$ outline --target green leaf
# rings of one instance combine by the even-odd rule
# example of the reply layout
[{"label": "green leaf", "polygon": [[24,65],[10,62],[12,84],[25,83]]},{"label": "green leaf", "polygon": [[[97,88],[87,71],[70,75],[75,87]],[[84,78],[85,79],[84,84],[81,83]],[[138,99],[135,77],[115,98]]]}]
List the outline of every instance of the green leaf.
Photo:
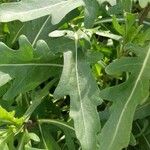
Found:
[{"label": "green leaf", "polygon": [[119,24],[119,22],[118,22],[116,17],[114,15],[113,18],[113,25],[116,31],[119,33],[123,36],[123,39],[124,43],[131,42],[132,42],[136,39],[139,38],[140,32],[143,27],[142,25],[138,26],[136,22],[136,14],[127,13],[126,12],[124,16],[125,18],[125,25],[123,24]]},{"label": "green leaf", "polygon": [[136,141],[136,140],[133,134],[131,132],[130,139],[130,143],[129,143],[131,146],[135,146],[137,144]]},{"label": "green leaf", "polygon": [[108,11],[110,15],[119,15],[124,13],[125,12],[131,12],[132,10],[132,0],[119,0],[115,5],[113,4],[111,8],[110,6],[110,9]]},{"label": "green leaf", "polygon": [[10,75],[2,72],[0,72],[0,86],[3,86],[4,85],[11,80],[11,79]]},{"label": "green leaf", "polygon": [[110,31],[97,31],[96,34],[103,37],[107,37],[114,40],[119,41],[123,38],[122,37],[118,35],[110,33]]},{"label": "green leaf", "polygon": [[[147,135],[144,133],[142,133],[140,141],[141,145],[140,143],[139,146],[140,150],[149,150],[150,148],[150,134],[147,134]],[[139,131],[142,132],[142,129],[139,123],[136,122],[136,125]]]},{"label": "green leaf", "polygon": [[149,2],[150,4],[150,0],[139,0],[139,2],[140,6],[144,8],[145,7],[146,7]]},{"label": "green leaf", "polygon": [[85,20],[84,21],[86,29],[87,28],[91,28],[94,24],[95,19],[97,18],[99,7],[98,8],[99,5],[97,1],[98,0],[83,0],[85,4]]},{"label": "green leaf", "polygon": [[23,0],[19,2],[8,3],[4,3],[0,5],[0,22],[9,22],[15,20],[19,20],[23,22],[39,18],[47,15],[51,15],[52,17],[52,23],[55,24],[59,23],[69,12],[76,8],[80,6],[83,6],[84,4],[82,0],[75,0],[77,1],[71,0],[70,1],[64,0],[54,0],[56,1],[50,0],[44,0],[44,3],[41,3],[41,0],[34,0],[30,1],[26,0]]},{"label": "green leaf", "polygon": [[[75,150],[74,145],[73,139],[75,138],[75,131],[73,127],[67,123],[62,121],[50,119],[40,119],[37,121],[41,124],[45,124],[43,123],[53,125],[58,127],[59,128],[64,132],[66,140],[67,145],[69,149]],[[44,139],[45,145],[47,145],[46,148],[49,144],[50,147],[50,143],[45,137]],[[46,137],[50,136],[43,130],[43,132],[41,128],[41,134],[43,134],[43,136],[48,136]],[[58,147],[55,142],[54,139],[52,144],[51,142],[51,146],[54,145],[52,146]]]},{"label": "green leaf", "polygon": [[[42,138],[43,144],[45,148],[45,149],[52,150],[61,150],[61,149],[58,144],[56,140],[55,142],[55,140],[51,134],[50,129],[49,131],[49,126],[44,126],[42,127],[40,123],[39,126],[39,127]],[[44,123],[50,123],[51,125],[51,121],[47,122]]]},{"label": "green leaf", "polygon": [[66,138],[66,142],[68,149],[75,150],[76,150],[76,149],[73,139],[74,139],[71,134],[69,130],[65,130],[64,133]]},{"label": "green leaf", "polygon": [[28,145],[25,145],[25,150],[46,150],[48,149],[44,149],[34,148]]},{"label": "green leaf", "polygon": [[72,117],[74,121],[74,125],[77,137],[79,140],[82,146],[82,150],[87,150],[96,149],[97,147],[97,137],[100,131],[100,122],[98,114],[97,109],[98,102],[101,103],[101,101],[99,97],[99,90],[91,74],[90,68],[80,53],[79,55],[77,48],[76,49],[76,53],[75,57],[71,51],[69,51],[64,53],[64,67],[60,81],[54,93],[55,97],[60,98],[64,96],[65,95],[69,95],[71,99],[70,106],[70,113],[71,119]]},{"label": "green leaf", "polygon": [[5,95],[4,94],[4,99],[11,99],[15,97],[17,95],[21,93],[26,92],[33,89],[41,83],[46,80],[50,77],[53,77],[57,75],[62,65],[56,64],[56,62],[59,62],[59,59],[55,59],[57,58],[52,52],[44,41],[40,40],[37,44],[36,49],[34,49],[25,36],[21,36],[19,40],[19,44],[20,46],[19,50],[13,50],[8,47],[3,43],[1,41],[0,46],[0,71],[7,74],[13,79],[13,83],[12,84]]},{"label": "green leaf", "polygon": [[40,142],[40,140],[38,136],[34,133],[30,133],[32,132],[28,133],[29,138],[34,141],[36,142]]},{"label": "green leaf", "polygon": [[130,138],[130,134],[132,127],[132,123],[135,111],[137,106],[145,101],[149,95],[149,80],[150,76],[149,72],[150,60],[150,46],[142,48],[138,48],[132,45],[131,47],[130,45],[130,50],[136,54],[136,57],[125,57],[115,61],[109,65],[106,69],[107,74],[114,75],[123,72],[129,72],[130,74],[128,80],[121,84],[116,86],[105,89],[101,92],[101,97],[105,99],[113,101],[113,103],[111,107],[111,114],[108,120],[104,126],[101,133],[100,138],[100,149],[103,150],[120,150],[128,146]]},{"label": "green leaf", "polygon": [[54,125],[58,127],[63,130],[66,129],[71,131],[69,132],[74,132],[74,128],[66,123],[58,120],[50,119],[40,119],[37,121],[41,124],[46,123]]},{"label": "green leaf", "polygon": [[19,138],[18,147],[17,145],[17,150],[21,150],[24,149],[24,148],[26,144],[31,142],[32,139],[35,143],[39,143],[40,142],[40,138],[38,137],[39,136],[32,132],[27,132],[27,130],[25,130],[22,134],[21,138]]},{"label": "green leaf", "polygon": [[31,42],[34,47],[36,43],[39,39],[44,39],[45,41],[47,37],[49,40],[48,35],[49,31],[53,30],[53,28],[56,28],[56,24],[54,27],[51,23],[51,18],[50,16],[46,16],[46,17],[39,18],[34,20],[23,23],[22,23],[19,21],[15,21],[8,23],[8,26],[10,31],[9,38],[7,38],[7,45],[10,44],[8,45],[13,45],[17,40],[19,36],[23,34],[23,35],[27,36],[29,41]]},{"label": "green leaf", "polygon": [[144,119],[146,117],[150,116],[150,110],[149,112],[150,108],[150,101],[147,102],[142,105],[138,107],[137,108],[135,113],[134,120],[140,119]]},{"label": "green leaf", "polygon": [[6,143],[4,145],[0,145],[0,148],[5,150],[9,150],[9,149]]},{"label": "green leaf", "polygon": [[24,120],[23,118],[16,118],[14,117],[15,113],[14,111],[10,112],[6,111],[5,109],[0,106],[0,122],[8,122],[17,126],[21,126],[23,124]]},{"label": "green leaf", "polygon": [[7,129],[1,129],[0,134],[0,149],[6,149],[7,150],[8,146],[7,144],[9,140],[13,137],[14,137],[14,134],[11,128]]},{"label": "green leaf", "polygon": [[124,35],[125,34],[124,27],[119,24],[116,17],[114,15],[113,17],[113,21],[112,22],[114,27],[116,31],[122,35]]},{"label": "green leaf", "polygon": [[122,4],[124,11],[129,12],[131,12],[132,8],[132,0],[122,0]]},{"label": "green leaf", "polygon": [[56,82],[56,79],[55,79],[51,81],[41,90],[36,92],[38,93],[37,94],[32,101],[32,103],[28,108],[23,116],[23,118],[25,118],[26,123],[30,117],[35,110],[42,102],[45,97],[49,94],[49,90],[52,85]]},{"label": "green leaf", "polygon": [[[55,45],[55,43],[54,39],[50,39],[48,36],[49,32],[50,32],[57,29],[57,28],[61,26],[65,23],[72,19],[79,14],[79,11],[77,10],[73,10],[75,11],[72,11],[64,17],[64,18],[59,24],[55,25],[54,26],[51,22],[51,17],[50,15],[36,19],[31,21],[25,22],[23,23],[19,21],[15,21],[7,23],[8,27],[10,32],[8,37],[7,38],[7,45],[12,45],[17,41],[19,36],[23,34],[24,35],[25,35],[32,44],[34,46],[35,46],[37,41],[41,39],[44,39],[49,46]],[[60,48],[61,47],[63,46],[59,44]],[[58,40],[62,40],[62,37],[61,39]],[[64,41],[63,45],[65,43]]]}]

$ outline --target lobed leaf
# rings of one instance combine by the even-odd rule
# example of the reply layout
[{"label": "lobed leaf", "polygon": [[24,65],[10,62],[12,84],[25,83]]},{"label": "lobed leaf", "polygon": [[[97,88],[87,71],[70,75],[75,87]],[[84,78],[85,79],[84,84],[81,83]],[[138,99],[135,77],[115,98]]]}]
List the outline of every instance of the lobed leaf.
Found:
[{"label": "lobed leaf", "polygon": [[56,1],[50,0],[44,0],[44,3],[41,3],[41,0],[34,0],[30,1],[26,0],[21,0],[20,2],[6,3],[1,4],[0,7],[0,22],[8,22],[16,20],[19,20],[23,22],[39,18],[47,15],[51,15],[52,17],[52,23],[55,24],[59,23],[69,12],[76,8],[80,6],[83,6],[84,4],[82,0],[75,0],[77,1],[71,0],[70,1],[64,0],[54,0]]},{"label": "lobed leaf", "polygon": [[10,77],[13,81],[10,87],[4,96],[4,99],[11,99],[13,98],[20,93],[23,93],[33,89],[41,83],[46,80],[50,77],[53,77],[58,74],[58,72],[62,66],[57,64],[55,64],[55,62],[59,62],[59,59],[55,59],[57,58],[52,52],[44,41],[40,40],[37,44],[36,49],[35,50],[25,36],[21,36],[19,40],[19,44],[20,46],[19,50],[13,50],[8,47],[3,43],[1,41],[0,46],[0,71],[3,72],[0,77],[4,77],[4,74],[9,77],[6,81],[10,81]]},{"label": "lobed leaf", "polygon": [[90,69],[84,58],[76,50],[76,54],[74,57],[73,52],[69,51],[64,53],[64,66],[61,78],[59,83],[55,91],[54,95],[59,98],[65,96],[65,95],[69,95],[71,100],[70,105],[70,115],[72,119],[73,117],[76,135],[80,142],[83,150],[86,150],[97,149],[97,138],[100,131],[100,122],[98,114],[97,109],[98,102],[101,103],[101,101],[99,97],[99,90],[90,72]]},{"label": "lobed leaf", "polygon": [[149,46],[145,48],[136,48],[135,49],[133,45],[129,48],[136,54],[136,57],[130,57],[122,58],[113,62],[106,68],[106,72],[112,75],[116,74],[119,72],[127,72],[131,73],[128,80],[121,84],[116,86],[105,89],[101,92],[101,97],[105,99],[113,101],[113,105],[111,107],[111,114],[108,120],[104,126],[101,133],[100,138],[100,149],[103,150],[120,150],[128,146],[130,138],[130,134],[132,127],[132,123],[135,111],[137,106],[141,103],[145,101],[149,95],[149,81],[150,73],[149,75],[150,57],[150,46]]}]

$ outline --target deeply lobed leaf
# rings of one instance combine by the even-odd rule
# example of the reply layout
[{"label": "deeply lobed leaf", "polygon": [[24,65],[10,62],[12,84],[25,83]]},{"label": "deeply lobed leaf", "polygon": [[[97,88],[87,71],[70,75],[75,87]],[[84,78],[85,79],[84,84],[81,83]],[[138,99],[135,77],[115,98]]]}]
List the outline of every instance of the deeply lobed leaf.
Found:
[{"label": "deeply lobed leaf", "polygon": [[130,48],[137,56],[138,57],[132,57],[122,58],[118,60],[115,61],[106,68],[107,73],[111,74],[112,75],[122,72],[127,72],[131,73],[128,80],[121,84],[113,87],[107,88],[102,91],[101,92],[101,97],[105,99],[113,101],[113,103],[111,107],[111,114],[103,129],[102,130],[100,137],[100,149],[103,150],[120,150],[128,146],[130,138],[130,134],[132,126],[132,123],[134,115],[137,105],[144,102],[147,98],[149,95],[149,81],[150,73],[149,75],[150,57],[150,48],[149,46],[144,48],[138,48],[132,45]]},{"label": "deeply lobed leaf", "polygon": [[71,100],[70,105],[70,115],[72,119],[73,117],[75,129],[77,137],[81,143],[82,149],[85,150],[97,149],[97,140],[100,130],[100,122],[99,117],[97,111],[97,105],[102,102],[99,97],[99,90],[90,72],[90,69],[84,58],[78,52],[76,56],[75,57],[71,51],[67,51],[69,52],[64,53],[64,67],[60,81],[58,85],[54,94],[55,96],[59,98],[66,95],[69,95]]},{"label": "deeply lobed leaf", "polygon": [[21,36],[19,40],[20,46],[19,50],[13,50],[8,47],[3,43],[1,41],[0,46],[0,69],[2,73],[1,77],[5,76],[3,75],[8,76],[5,83],[11,80],[10,79],[10,78],[14,80],[11,85],[10,87],[4,96],[5,99],[11,99],[18,95],[19,93],[23,93],[33,89],[41,83],[46,80],[50,77],[53,77],[58,74],[59,69],[57,68],[61,68],[61,65],[54,64],[56,63],[54,62],[59,62],[59,59],[55,59],[58,58],[54,55],[45,42],[40,40],[37,44],[37,46],[35,50],[25,36]]},{"label": "deeply lobed leaf", "polygon": [[6,3],[1,4],[0,7],[0,22],[7,22],[15,20],[19,20],[23,22],[39,18],[47,15],[51,15],[52,17],[52,23],[55,24],[59,23],[64,17],[66,15],[71,11],[76,8],[80,6],[83,6],[84,4],[82,0],[78,0],[74,1],[74,0],[69,1],[65,0],[54,0],[56,1],[50,0],[44,0],[44,3],[41,3],[41,0],[34,0],[30,1],[26,0],[21,0],[20,2]]}]

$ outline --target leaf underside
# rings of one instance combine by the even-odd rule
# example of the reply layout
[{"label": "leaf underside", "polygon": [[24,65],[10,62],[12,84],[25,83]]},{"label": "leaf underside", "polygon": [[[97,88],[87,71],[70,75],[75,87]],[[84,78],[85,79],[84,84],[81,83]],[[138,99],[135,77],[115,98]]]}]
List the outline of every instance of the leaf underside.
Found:
[{"label": "leaf underside", "polygon": [[41,4],[41,0],[34,0],[30,1],[26,0],[23,0],[19,2],[8,3],[4,3],[0,5],[0,22],[6,22],[10,21],[19,20],[23,22],[39,18],[47,15],[51,15],[52,19],[52,23],[55,24],[59,23],[69,12],[76,8],[80,6],[83,6],[84,4],[82,0],[75,0],[77,1],[71,0],[70,1],[64,0],[44,0],[43,4],[42,2]]}]

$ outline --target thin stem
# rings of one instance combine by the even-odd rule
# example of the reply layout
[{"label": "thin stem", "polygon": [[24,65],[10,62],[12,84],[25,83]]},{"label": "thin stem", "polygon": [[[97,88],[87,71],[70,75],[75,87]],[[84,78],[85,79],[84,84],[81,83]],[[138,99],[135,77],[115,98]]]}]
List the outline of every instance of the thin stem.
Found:
[{"label": "thin stem", "polygon": [[32,104],[30,106],[25,113],[23,117],[24,117],[25,122],[27,122],[29,119],[31,115],[35,110],[41,103],[48,94],[49,92],[48,91],[51,86],[58,80],[56,79],[54,79],[48,83],[44,89],[43,89],[39,92],[39,96],[35,97]]},{"label": "thin stem", "polygon": [[46,142],[44,138],[43,132],[41,126],[42,125],[38,123],[39,130],[43,141],[44,147],[47,149],[45,150],[49,150],[48,149]]},{"label": "thin stem", "polygon": [[14,38],[13,39],[11,43],[11,45],[14,44],[14,43],[18,37],[20,33],[24,27],[26,25],[22,25],[22,26],[18,31]]},{"label": "thin stem", "polygon": [[29,63],[25,64],[0,64],[0,67],[10,67],[8,66],[15,67],[28,66],[42,66],[45,67],[43,66],[49,67],[47,66],[59,67],[63,67],[63,65],[59,64],[52,64],[44,63],[46,64],[42,63],[44,64],[40,63]]},{"label": "thin stem", "polygon": [[65,127],[71,129],[72,131],[76,131],[75,130],[74,128],[70,126],[65,123],[55,120],[51,119],[38,119],[38,122],[41,124],[45,123],[50,124],[52,124]]},{"label": "thin stem", "polygon": [[29,102],[27,92],[26,94],[25,92],[24,97],[28,108],[30,105],[30,103]]},{"label": "thin stem", "polygon": [[[96,22],[95,25],[97,25],[103,23],[109,23],[113,21],[113,19],[112,18],[108,18],[106,19],[101,19],[101,20]],[[120,22],[125,22],[125,19],[123,18],[117,18],[117,21]],[[146,21],[143,21],[143,24],[148,25],[150,26],[150,22]],[[136,19],[136,22],[139,22],[139,19]]]},{"label": "thin stem", "polygon": [[32,46],[34,46],[36,42],[43,30],[51,16],[48,16],[47,18],[40,29],[35,38],[32,44]]},{"label": "thin stem", "polygon": [[[150,149],[150,144],[148,140],[144,134],[144,132],[142,135],[149,149]],[[140,132],[142,130],[139,124],[136,122],[136,124]]]}]

